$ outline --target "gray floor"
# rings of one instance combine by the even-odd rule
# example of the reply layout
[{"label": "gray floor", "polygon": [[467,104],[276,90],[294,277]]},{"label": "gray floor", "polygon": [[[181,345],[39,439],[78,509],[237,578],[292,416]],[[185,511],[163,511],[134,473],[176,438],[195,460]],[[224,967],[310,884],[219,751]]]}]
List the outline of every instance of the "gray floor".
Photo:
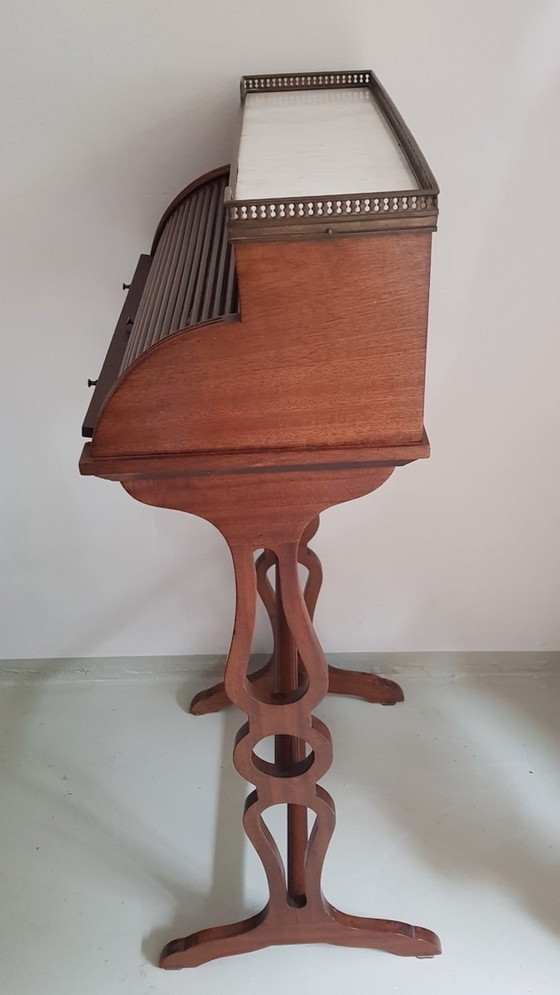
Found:
[{"label": "gray floor", "polygon": [[315,946],[274,948],[175,973],[159,970],[154,964],[163,942],[201,927],[244,917],[264,905],[265,887],[260,865],[243,837],[239,820],[246,788],[230,766],[232,740],[242,718],[237,710],[197,719],[184,713],[185,702],[205,683],[199,674],[141,674],[109,680],[74,677],[3,682],[0,686],[2,921],[0,932],[0,992],[11,995],[142,995],[150,993],[295,992],[405,993],[409,995],[539,995],[560,990],[560,672],[546,663],[527,670],[476,666],[467,674],[416,666],[401,676],[407,702],[390,709],[347,699],[327,699],[318,711],[334,733],[335,761],[323,783],[337,802],[338,822],[324,872],[324,893],[340,908],[358,914],[401,919],[436,930],[442,939],[444,956],[430,960],[403,959],[374,951]]}]

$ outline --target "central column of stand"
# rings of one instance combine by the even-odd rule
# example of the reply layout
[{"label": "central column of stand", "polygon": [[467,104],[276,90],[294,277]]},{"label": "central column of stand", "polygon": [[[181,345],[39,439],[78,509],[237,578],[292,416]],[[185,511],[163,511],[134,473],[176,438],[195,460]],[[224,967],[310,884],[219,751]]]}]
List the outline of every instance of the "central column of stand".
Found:
[{"label": "central column of stand", "polygon": [[[299,685],[299,658],[296,646],[288,626],[283,608],[280,572],[276,561],[275,576],[275,628],[274,683],[276,692],[282,694],[296,691]],[[305,856],[308,838],[307,808],[299,805],[287,804],[287,890],[289,903],[298,906],[305,904]],[[275,739],[275,763],[279,770],[289,775],[295,763],[305,759],[305,742],[292,736],[277,735]]]}]

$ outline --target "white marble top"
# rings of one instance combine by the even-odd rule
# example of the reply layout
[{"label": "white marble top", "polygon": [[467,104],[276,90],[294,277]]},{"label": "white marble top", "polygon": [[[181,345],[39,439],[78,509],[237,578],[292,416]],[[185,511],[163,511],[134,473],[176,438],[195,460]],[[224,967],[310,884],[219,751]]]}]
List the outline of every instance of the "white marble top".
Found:
[{"label": "white marble top", "polygon": [[247,94],[244,104],[236,186],[233,195],[235,200],[244,200],[377,192],[417,189],[418,184],[394,135],[368,89],[364,88],[294,91]]}]

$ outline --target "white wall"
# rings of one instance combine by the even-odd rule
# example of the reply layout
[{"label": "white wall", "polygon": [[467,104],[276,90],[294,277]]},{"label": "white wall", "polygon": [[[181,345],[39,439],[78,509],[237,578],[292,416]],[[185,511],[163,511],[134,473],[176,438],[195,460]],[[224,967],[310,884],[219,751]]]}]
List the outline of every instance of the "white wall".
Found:
[{"label": "white wall", "polygon": [[[148,249],[157,220],[171,198],[195,175],[228,160],[237,121],[238,77],[245,72],[372,67],[390,91],[423,148],[441,184],[441,221],[434,252],[426,422],[434,457],[401,470],[376,494],[325,513],[317,548],[327,571],[317,624],[327,650],[542,649],[558,647],[560,623],[556,602],[560,558],[558,433],[559,309],[559,3],[540,0],[423,0],[275,0],[267,3],[166,0],[51,0],[49,4],[19,0],[4,7],[0,46],[6,111],[1,126],[4,213],[2,229],[2,506],[3,546],[0,657],[22,657],[217,652],[227,646],[233,606],[232,577],[226,546],[209,525],[194,518],[147,508],[131,500],[117,484],[77,476],[81,424],[89,396],[85,379],[96,376],[123,299],[119,284],[130,276],[139,253]],[[268,639],[261,625],[259,647]]]}]

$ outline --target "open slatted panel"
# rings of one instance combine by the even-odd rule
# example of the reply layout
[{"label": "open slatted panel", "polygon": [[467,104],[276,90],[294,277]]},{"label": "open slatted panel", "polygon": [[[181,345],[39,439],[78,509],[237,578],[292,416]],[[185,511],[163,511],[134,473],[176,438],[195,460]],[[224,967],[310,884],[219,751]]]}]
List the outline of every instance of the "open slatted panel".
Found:
[{"label": "open slatted panel", "polygon": [[154,344],[179,329],[203,322],[222,319],[238,314],[238,297],[232,248],[228,240],[224,196],[227,178],[223,174],[199,186],[180,202],[168,218],[157,245],[152,264],[121,365],[121,373],[135,360]]}]

